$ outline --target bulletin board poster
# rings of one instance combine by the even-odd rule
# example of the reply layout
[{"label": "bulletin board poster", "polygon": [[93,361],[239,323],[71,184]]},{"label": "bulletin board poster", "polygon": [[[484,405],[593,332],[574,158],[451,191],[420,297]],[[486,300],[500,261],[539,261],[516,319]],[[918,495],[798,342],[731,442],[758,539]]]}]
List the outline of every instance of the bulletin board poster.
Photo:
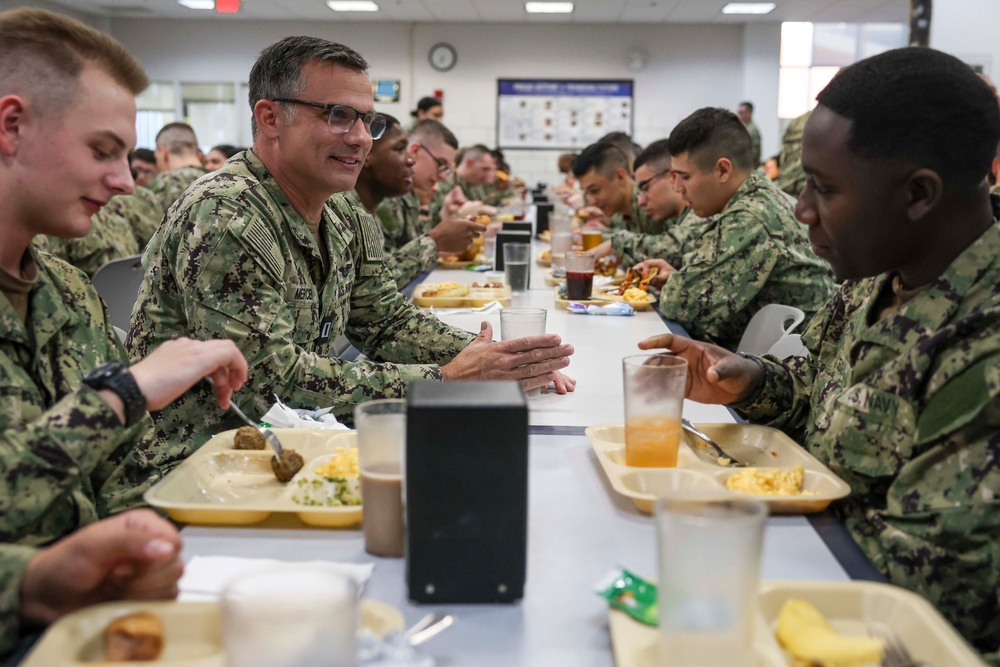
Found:
[{"label": "bulletin board poster", "polygon": [[553,149],[580,150],[610,132],[619,131],[633,135],[633,98],[634,84],[632,80],[568,80],[498,79],[497,145],[504,149]]}]

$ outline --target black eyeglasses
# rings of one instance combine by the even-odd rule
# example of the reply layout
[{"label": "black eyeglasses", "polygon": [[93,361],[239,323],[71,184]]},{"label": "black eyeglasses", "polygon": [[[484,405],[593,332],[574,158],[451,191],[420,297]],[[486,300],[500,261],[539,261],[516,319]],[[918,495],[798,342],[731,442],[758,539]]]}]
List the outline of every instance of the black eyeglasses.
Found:
[{"label": "black eyeglasses", "polygon": [[637,183],[637,188],[639,192],[643,193],[647,192],[652,181],[658,178],[660,178],[670,173],[672,171],[669,169],[664,170],[664,171],[657,173],[652,176]]},{"label": "black eyeglasses", "polygon": [[387,122],[385,117],[373,111],[362,113],[347,105],[324,103],[288,98],[280,98],[272,100],[278,103],[296,104],[314,107],[323,110],[326,116],[328,124],[333,131],[340,133],[347,133],[352,129],[359,118],[361,118],[366,129],[375,141],[381,137],[387,128]]},{"label": "black eyeglasses", "polygon": [[434,160],[437,165],[437,169],[440,175],[447,176],[452,171],[453,167],[449,162],[437,156],[424,145],[420,142],[419,147],[427,153]]}]

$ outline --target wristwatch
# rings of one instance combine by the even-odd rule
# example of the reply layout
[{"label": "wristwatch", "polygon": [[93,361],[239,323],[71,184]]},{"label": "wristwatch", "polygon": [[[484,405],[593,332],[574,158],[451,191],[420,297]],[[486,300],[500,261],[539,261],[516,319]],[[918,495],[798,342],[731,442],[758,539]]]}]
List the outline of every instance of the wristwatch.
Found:
[{"label": "wristwatch", "polygon": [[122,361],[111,361],[91,371],[84,376],[83,383],[96,390],[108,389],[117,394],[124,404],[125,418],[125,425],[130,426],[138,422],[146,414],[147,401],[127,366]]}]

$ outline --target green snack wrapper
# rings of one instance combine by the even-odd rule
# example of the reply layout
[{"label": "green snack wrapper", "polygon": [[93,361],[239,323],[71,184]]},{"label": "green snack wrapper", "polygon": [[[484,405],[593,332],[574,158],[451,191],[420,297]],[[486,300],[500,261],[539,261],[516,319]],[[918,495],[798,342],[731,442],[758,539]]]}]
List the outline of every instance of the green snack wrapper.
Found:
[{"label": "green snack wrapper", "polygon": [[626,570],[622,570],[621,573],[612,573],[607,580],[598,586],[598,594],[607,599],[610,605],[626,613],[638,621],[647,625],[658,626],[657,586]]}]

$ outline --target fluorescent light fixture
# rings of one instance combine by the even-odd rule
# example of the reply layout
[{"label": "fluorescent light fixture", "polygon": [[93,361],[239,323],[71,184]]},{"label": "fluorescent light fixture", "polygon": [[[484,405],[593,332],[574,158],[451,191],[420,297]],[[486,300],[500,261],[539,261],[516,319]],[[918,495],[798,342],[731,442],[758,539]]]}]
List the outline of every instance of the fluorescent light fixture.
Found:
[{"label": "fluorescent light fixture", "polygon": [[525,9],[527,13],[572,13],[574,10],[574,2],[525,2]]},{"label": "fluorescent light fixture", "polygon": [[328,0],[326,4],[332,11],[353,12],[375,12],[379,11],[379,6],[375,2],[368,0]]},{"label": "fluorescent light fixture", "polygon": [[741,14],[760,15],[767,14],[775,9],[777,3],[728,3],[721,10],[723,14]]},{"label": "fluorescent light fixture", "polygon": [[215,4],[214,0],[178,0],[178,4],[191,9],[202,10],[212,10],[215,8]]}]

